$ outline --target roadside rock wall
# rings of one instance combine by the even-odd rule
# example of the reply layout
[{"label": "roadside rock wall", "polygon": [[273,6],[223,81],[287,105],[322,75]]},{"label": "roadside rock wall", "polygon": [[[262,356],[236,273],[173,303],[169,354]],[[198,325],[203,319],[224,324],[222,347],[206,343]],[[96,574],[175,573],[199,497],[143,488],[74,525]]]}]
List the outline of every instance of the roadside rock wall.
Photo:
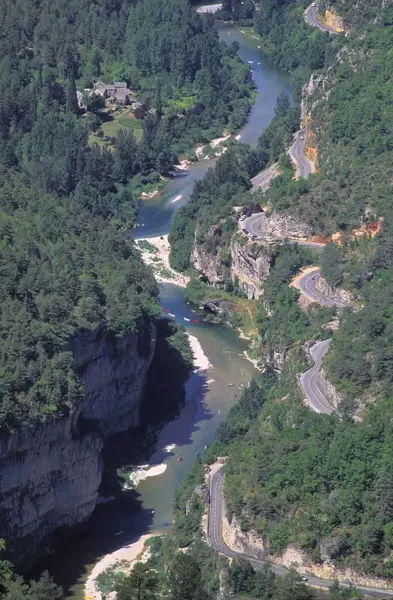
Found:
[{"label": "roadside rock wall", "polygon": [[258,299],[262,294],[261,284],[268,278],[273,261],[273,255],[271,249],[258,244],[249,242],[244,245],[240,244],[239,240],[233,238],[230,249],[231,255],[231,277],[233,282],[237,278],[239,283],[239,287],[244,291],[249,299]]},{"label": "roadside rock wall", "polygon": [[155,345],[155,329],[151,328],[142,339],[133,334],[124,338],[106,337],[93,333],[78,336],[74,341],[73,346],[76,368],[84,384],[85,394],[79,405],[72,408],[68,415],[29,427],[14,433],[3,433],[0,437],[0,531],[7,544],[7,548],[17,562],[29,567],[52,539],[55,531],[80,525],[90,516],[95,507],[102,476],[102,461],[101,452],[105,438],[119,431],[124,431],[139,424],[139,409],[148,368],[151,361]]},{"label": "roadside rock wall", "polygon": [[336,567],[330,560],[321,564],[313,563],[309,557],[299,547],[294,544],[290,544],[280,555],[276,555],[269,557],[270,561],[288,568],[293,567],[302,572],[324,579],[334,581],[346,581],[356,585],[373,586],[383,588],[391,588],[393,581],[358,573],[349,568],[343,569]]},{"label": "roadside rock wall", "polygon": [[224,512],[222,522],[222,536],[225,543],[232,550],[253,558],[260,559],[264,559],[268,554],[268,546],[267,541],[260,536],[252,532],[242,532],[240,527],[235,517],[233,517],[231,522],[229,522],[225,510]]},{"label": "roadside rock wall", "polygon": [[338,393],[332,383],[328,381],[325,370],[322,367],[319,373],[318,384],[323,394],[332,405],[337,409],[339,405],[343,398],[342,394]]},{"label": "roadside rock wall", "polygon": [[315,288],[323,295],[331,299],[336,302],[342,303],[346,306],[351,306],[355,301],[354,296],[349,292],[341,288],[335,288],[330,286],[322,276],[316,278]]},{"label": "roadside rock wall", "polygon": [[260,243],[264,243],[264,240],[271,239],[279,241],[290,240],[303,240],[308,239],[312,236],[312,231],[309,225],[303,221],[288,212],[274,212],[268,215],[266,213],[264,218],[260,221],[260,228],[262,236]]},{"label": "roadside rock wall", "polygon": [[307,124],[307,118],[318,103],[327,98],[331,87],[333,83],[332,78],[333,72],[331,68],[329,68],[326,74],[312,73],[309,82],[303,86],[301,104],[301,122],[303,126]]}]

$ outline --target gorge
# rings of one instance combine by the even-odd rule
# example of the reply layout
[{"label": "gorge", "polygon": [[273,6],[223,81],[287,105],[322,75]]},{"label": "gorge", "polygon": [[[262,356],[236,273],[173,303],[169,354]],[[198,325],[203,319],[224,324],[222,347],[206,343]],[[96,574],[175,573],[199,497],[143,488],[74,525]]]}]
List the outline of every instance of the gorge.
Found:
[{"label": "gorge", "polygon": [[[55,555],[44,563],[66,588],[84,579],[85,567],[106,553],[147,531],[161,531],[168,528],[171,520],[171,507],[173,492],[190,467],[198,450],[202,454],[205,445],[213,440],[216,427],[225,417],[229,408],[236,400],[231,390],[227,390],[228,379],[240,388],[257,374],[242,354],[246,346],[228,327],[217,327],[201,324],[187,327],[199,340],[213,365],[206,376],[195,377],[192,383],[190,401],[170,431],[170,441],[178,446],[175,452],[182,455],[183,460],[180,464],[172,451],[166,458],[167,469],[162,475],[142,481],[138,486],[137,493],[98,506],[83,534],[58,547]],[[290,90],[288,79],[270,66],[257,47],[258,43],[231,26],[220,29],[220,38],[227,42],[238,40],[242,59],[253,63],[253,76],[257,86],[258,95],[247,124],[240,133],[242,141],[255,144],[260,132],[272,119],[277,93]],[[172,212],[187,201],[195,181],[200,179],[213,162],[208,160],[193,164],[188,172],[173,179],[159,197],[143,201],[140,211],[138,233],[142,237],[167,233]],[[117,370],[116,351],[111,354],[116,362],[104,364],[106,354],[102,346],[95,352],[90,344],[90,354],[80,355],[92,383],[90,399],[99,398],[99,390],[95,390],[93,380],[99,389],[104,382],[105,372],[110,372],[113,382],[120,381],[119,387],[135,386],[135,399],[148,363],[148,357],[140,360],[139,377],[127,372],[127,363],[121,351]],[[160,302],[163,307],[169,307],[179,321],[184,324],[184,317],[192,318],[194,314],[184,300],[183,290],[167,283],[160,287]],[[99,459],[96,465],[96,480],[92,482],[90,503],[85,515],[93,508],[97,493],[98,474],[100,468]],[[119,422],[137,424],[136,412],[124,414],[123,407],[119,406]],[[115,430],[117,418],[115,404],[110,418]],[[172,199],[182,193],[181,201],[172,204]],[[96,451],[100,450],[103,441],[96,440]],[[82,588],[80,582],[76,587],[77,595],[81,594]],[[87,399],[84,415],[88,415],[89,403]],[[92,416],[99,421],[101,415],[96,412]],[[94,363],[97,358],[98,371],[94,372]],[[75,540],[79,549],[75,553]]]},{"label": "gorge", "polygon": [[[39,0],[28,14],[11,9],[0,23],[0,44],[9,61],[0,82],[1,167],[0,172],[1,325],[0,366],[0,534],[10,558],[25,570],[43,555],[35,573],[46,569],[64,586],[67,597],[99,600],[116,589],[120,600],[129,600],[111,576],[115,549],[125,558],[136,539],[138,547],[150,536],[148,568],[163,595],[173,600],[199,600],[245,592],[269,600],[314,600],[317,570],[333,564],[321,586],[327,591],[331,577],[344,580],[346,591],[336,584],[327,592],[331,600],[359,599],[349,582],[378,585],[377,595],[393,582],[392,351],[391,78],[392,10],[379,0],[356,6],[360,22],[348,27],[348,0],[308,4],[302,0],[265,0],[254,12],[254,0],[224,0],[221,18],[253,16],[253,32],[199,18],[186,0],[122,0],[118,3],[96,0],[85,11],[77,0],[67,3],[70,47],[61,43],[58,0],[42,13]],[[91,89],[97,74],[108,80],[133,82],[137,99],[131,110],[86,98],[87,115],[74,103],[76,86]],[[242,543],[250,540],[291,571],[254,562],[227,564],[224,557],[247,558],[247,550],[235,555],[221,539],[223,505]],[[2,561],[1,598],[15,600],[12,589],[20,588],[20,597],[38,598]],[[191,592],[173,594],[171,571],[188,564]],[[209,500],[208,474],[225,462],[219,487],[210,479],[210,511],[215,522],[213,530],[202,515]],[[235,56],[238,50],[256,82],[256,102],[245,125],[252,87],[249,71]],[[270,66],[259,48],[264,44],[274,62],[293,74],[290,80]],[[166,244],[166,262],[160,262],[149,237]],[[205,159],[214,155],[212,137],[224,139],[219,160]],[[185,291],[170,283],[156,284],[150,265],[159,281],[190,281]],[[127,576],[124,562],[119,575],[127,586],[141,565]],[[60,600],[62,591],[54,592],[37,600]],[[138,249],[152,252],[144,265]],[[5,0],[24,9],[26,0]]]}]

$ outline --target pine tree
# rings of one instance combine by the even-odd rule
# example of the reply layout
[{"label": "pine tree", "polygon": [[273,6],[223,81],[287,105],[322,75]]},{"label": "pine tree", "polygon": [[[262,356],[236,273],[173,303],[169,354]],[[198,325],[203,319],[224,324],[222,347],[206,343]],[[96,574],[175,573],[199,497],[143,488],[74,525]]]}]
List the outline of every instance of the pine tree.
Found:
[{"label": "pine tree", "polygon": [[78,114],[79,110],[77,96],[75,78],[73,75],[69,77],[68,82],[66,98],[66,112],[70,114]]}]

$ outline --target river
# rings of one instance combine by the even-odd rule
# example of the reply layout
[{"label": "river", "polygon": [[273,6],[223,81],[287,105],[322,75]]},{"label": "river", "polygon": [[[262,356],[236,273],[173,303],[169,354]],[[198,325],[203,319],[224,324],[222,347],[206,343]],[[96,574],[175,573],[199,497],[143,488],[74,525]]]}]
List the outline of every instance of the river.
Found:
[{"label": "river", "polygon": [[[212,441],[217,427],[223,420],[241,392],[242,387],[258,374],[250,363],[242,355],[247,345],[230,328],[199,323],[193,324],[184,321],[184,317],[193,318],[194,314],[185,302],[183,289],[169,283],[161,286],[161,303],[163,307],[168,307],[180,322],[186,325],[188,331],[197,337],[212,366],[205,375],[194,375],[189,386],[189,400],[178,419],[165,427],[163,433],[165,444],[177,444],[172,452],[166,453],[164,461],[167,467],[163,474],[142,481],[137,488],[137,493],[98,506],[83,533],[74,537],[58,548],[55,555],[44,565],[65,588],[67,598],[83,598],[83,582],[89,569],[101,556],[118,548],[147,532],[168,530],[171,523],[171,505],[174,491],[193,463],[197,452],[203,454],[204,447]],[[274,115],[274,108],[277,95],[282,91],[290,92],[288,78],[271,66],[258,48],[258,41],[229,26],[219,28],[220,38],[229,44],[236,39],[240,47],[239,54],[243,60],[250,63],[257,89],[257,97],[247,123],[240,132],[241,141],[255,146],[262,129],[268,125]],[[195,182],[203,177],[209,167],[214,166],[214,160],[204,160],[191,166],[189,171],[174,178],[159,197],[144,202],[141,207],[138,234],[144,237],[168,233],[172,216],[175,210],[188,201]],[[181,194],[181,200],[173,204],[172,199]],[[179,463],[178,456],[184,459]]]}]

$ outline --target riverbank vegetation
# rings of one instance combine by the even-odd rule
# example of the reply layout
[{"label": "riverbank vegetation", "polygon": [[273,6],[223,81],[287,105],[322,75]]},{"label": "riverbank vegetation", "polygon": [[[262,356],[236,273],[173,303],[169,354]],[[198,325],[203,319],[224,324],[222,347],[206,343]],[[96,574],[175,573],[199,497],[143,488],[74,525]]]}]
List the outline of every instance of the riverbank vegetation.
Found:
[{"label": "riverbank vegetation", "polygon": [[[276,577],[268,565],[257,571],[244,559],[228,561],[226,557],[218,555],[214,549],[206,543],[206,534],[201,525],[207,521],[201,518],[206,511],[208,492],[205,482],[205,467],[199,456],[174,496],[174,523],[170,534],[153,537],[147,542],[148,558],[144,564],[135,563],[130,574],[117,570],[109,569],[101,574],[97,582],[99,590],[108,594],[116,589],[121,600],[133,600],[137,597],[148,600],[166,598],[174,600],[213,600],[220,592],[238,598],[264,598],[271,600],[327,600],[362,599],[362,595],[354,589],[341,590],[335,583],[327,593],[308,587],[297,572],[290,569],[285,577]],[[243,442],[248,445],[251,436],[255,443],[256,430],[260,423],[260,412],[273,398],[272,392],[279,389],[276,375],[270,370],[264,374],[261,388],[254,383],[243,392],[240,403],[231,410],[227,423],[220,426],[218,440],[209,448],[205,459],[213,459],[220,450],[234,452],[238,446],[243,453]],[[279,418],[275,413],[273,427],[279,427],[279,420],[286,421],[282,411]],[[242,472],[243,478],[248,472],[247,483],[250,478],[247,466]],[[230,481],[232,476],[229,468],[225,477]],[[248,520],[244,530],[251,524]],[[266,445],[273,439],[269,436]],[[138,590],[142,594],[135,597]],[[271,457],[270,452],[266,461]]]}]

